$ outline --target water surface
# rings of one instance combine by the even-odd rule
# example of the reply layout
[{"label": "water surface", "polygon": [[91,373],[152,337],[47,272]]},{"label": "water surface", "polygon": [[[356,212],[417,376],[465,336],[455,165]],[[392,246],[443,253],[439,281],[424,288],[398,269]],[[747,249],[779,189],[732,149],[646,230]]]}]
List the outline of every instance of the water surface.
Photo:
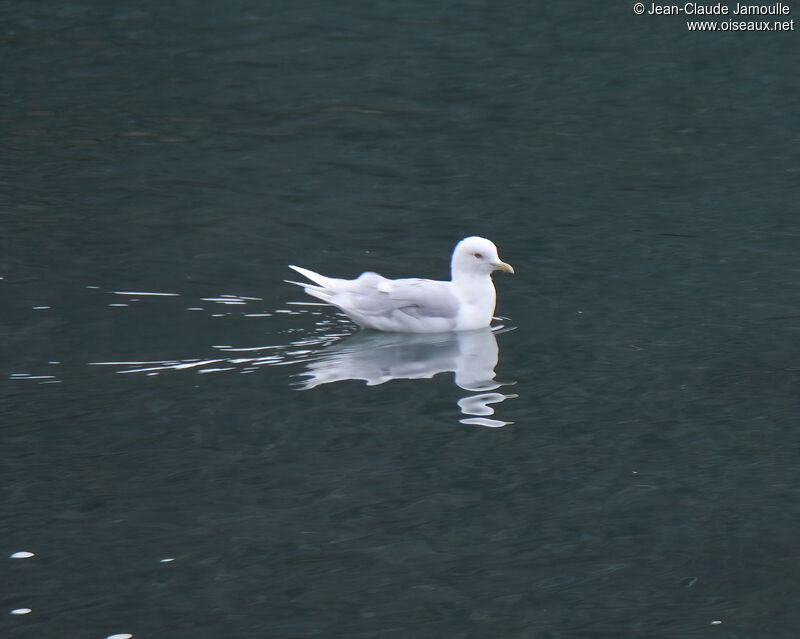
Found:
[{"label": "water surface", "polygon": [[[795,33],[688,33],[678,17],[636,16],[628,5],[483,3],[431,7],[428,3],[223,3],[0,3],[7,65],[0,91],[0,320],[5,341],[2,413],[4,575],[3,637],[385,637],[791,637],[798,626],[798,407],[800,94]],[[471,233],[491,237],[518,275],[497,277],[501,330],[473,352],[456,337],[430,343],[370,337],[328,308],[292,305],[304,296],[283,282],[291,262],[330,274],[445,277],[454,242]],[[460,376],[468,352],[483,353],[481,376]]]}]

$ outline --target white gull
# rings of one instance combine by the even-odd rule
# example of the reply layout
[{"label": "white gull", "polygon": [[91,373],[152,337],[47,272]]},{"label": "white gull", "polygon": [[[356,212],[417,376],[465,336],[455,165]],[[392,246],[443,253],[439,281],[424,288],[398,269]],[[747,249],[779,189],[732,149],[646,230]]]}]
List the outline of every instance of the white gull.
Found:
[{"label": "white gull", "polygon": [[461,240],[455,247],[451,261],[451,280],[443,281],[416,278],[388,279],[374,272],[366,272],[352,280],[327,277],[305,268],[289,265],[292,269],[309,279],[314,284],[286,281],[303,287],[306,293],[337,307],[362,328],[392,332],[431,333],[470,330],[488,327],[493,317],[496,303],[496,294],[491,275],[495,269],[514,274],[513,268],[499,258],[496,246],[487,239],[473,236]]}]

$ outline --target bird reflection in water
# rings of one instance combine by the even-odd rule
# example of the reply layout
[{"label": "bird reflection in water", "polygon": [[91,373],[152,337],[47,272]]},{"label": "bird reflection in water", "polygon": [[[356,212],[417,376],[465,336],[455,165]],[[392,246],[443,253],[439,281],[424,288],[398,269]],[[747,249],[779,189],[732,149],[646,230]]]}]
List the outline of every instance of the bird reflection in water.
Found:
[{"label": "bird reflection in water", "polygon": [[[297,375],[301,380],[297,387],[306,390],[337,381],[362,380],[372,387],[394,379],[429,379],[440,373],[454,373],[455,385],[470,393],[457,401],[462,416],[461,423],[499,428],[513,423],[493,418],[493,405],[517,396],[495,391],[508,384],[495,381],[495,371],[499,353],[496,335],[513,329],[500,327],[446,333],[385,333],[369,331],[348,334],[349,321],[325,319],[316,321],[314,330],[303,334],[288,343],[248,347],[214,346],[215,355],[208,357],[175,360],[125,361],[93,361],[90,365],[117,368],[116,373],[157,375],[171,371],[193,372],[197,374],[254,373],[263,367],[284,366],[304,366],[305,370]],[[301,314],[308,311],[284,309],[274,313]]]},{"label": "bird reflection in water", "polygon": [[505,384],[495,380],[495,368],[498,362],[499,351],[495,333],[489,328],[448,333],[424,334],[360,332],[312,355],[306,363],[306,369],[301,375],[300,389],[307,390],[328,383],[349,380],[363,380],[369,386],[381,384],[394,379],[429,379],[440,373],[454,372],[455,385],[471,393],[457,402],[464,417],[461,423],[492,427],[500,427],[513,423],[492,418],[495,409],[489,406],[518,396],[493,392]]}]

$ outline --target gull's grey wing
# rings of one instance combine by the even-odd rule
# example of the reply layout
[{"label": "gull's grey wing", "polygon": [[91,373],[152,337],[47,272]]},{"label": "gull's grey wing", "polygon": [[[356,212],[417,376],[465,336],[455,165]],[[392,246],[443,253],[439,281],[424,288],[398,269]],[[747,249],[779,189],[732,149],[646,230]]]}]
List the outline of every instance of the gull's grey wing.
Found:
[{"label": "gull's grey wing", "polygon": [[373,274],[369,274],[377,277],[368,277],[361,283],[363,276],[354,282],[354,286],[350,290],[355,310],[369,316],[391,316],[399,313],[415,319],[440,318],[455,321],[459,305],[457,299],[451,290],[449,282],[420,279],[407,279],[389,280]]},{"label": "gull's grey wing", "polygon": [[312,280],[315,284],[294,283],[304,287],[307,293],[337,307],[361,326],[384,331],[417,332],[445,332],[454,330],[458,322],[459,302],[452,290],[452,284],[448,282],[420,279],[406,279],[390,280],[372,272],[366,272],[354,280],[329,278],[293,265],[293,269]]}]

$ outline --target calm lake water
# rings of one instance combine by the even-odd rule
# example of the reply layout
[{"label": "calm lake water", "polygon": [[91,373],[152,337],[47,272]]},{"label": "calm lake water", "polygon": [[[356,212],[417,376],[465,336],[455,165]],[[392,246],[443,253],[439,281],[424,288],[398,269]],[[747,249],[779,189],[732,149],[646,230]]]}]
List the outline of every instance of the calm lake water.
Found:
[{"label": "calm lake water", "polygon": [[[0,317],[3,337],[2,456],[0,635],[15,638],[463,637],[590,638],[794,637],[800,624],[800,256],[800,50],[796,33],[690,33],[682,16],[637,16],[629,3],[429,2],[0,2],[4,69],[0,86]],[[306,297],[287,283],[289,262],[348,278],[370,268],[388,276],[446,277],[453,244],[473,233],[491,238],[518,274],[497,275],[499,330],[435,337],[364,334],[331,308],[291,304]]]}]

